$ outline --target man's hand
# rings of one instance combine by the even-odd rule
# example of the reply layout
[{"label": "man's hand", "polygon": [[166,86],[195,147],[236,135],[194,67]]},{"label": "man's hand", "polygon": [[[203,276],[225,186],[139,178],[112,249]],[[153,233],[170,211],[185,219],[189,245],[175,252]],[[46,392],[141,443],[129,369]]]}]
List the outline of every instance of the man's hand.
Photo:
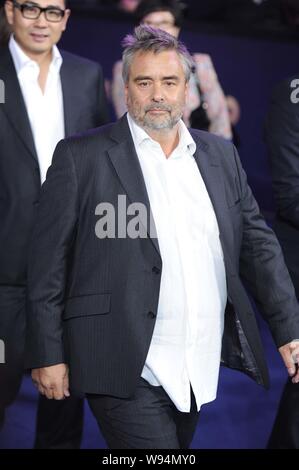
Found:
[{"label": "man's hand", "polygon": [[[292,382],[294,383],[298,383],[299,381],[299,369],[298,365],[299,361],[299,340],[295,340],[279,348],[279,351],[281,355],[285,365],[288,371],[289,376],[293,377],[292,378]],[[297,367],[296,365],[297,362]]]},{"label": "man's hand", "polygon": [[33,382],[37,387],[40,393],[50,399],[62,400],[63,399],[70,396],[69,389],[68,368],[66,364],[59,364],[51,366],[42,368],[33,369],[31,374]]}]

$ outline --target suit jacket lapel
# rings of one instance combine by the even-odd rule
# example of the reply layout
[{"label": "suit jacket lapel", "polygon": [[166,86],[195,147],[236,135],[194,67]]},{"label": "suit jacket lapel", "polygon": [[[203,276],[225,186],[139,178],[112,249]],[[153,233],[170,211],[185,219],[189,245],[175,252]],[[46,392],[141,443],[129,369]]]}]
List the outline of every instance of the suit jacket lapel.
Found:
[{"label": "suit jacket lapel", "polygon": [[68,137],[82,131],[82,123],[80,123],[80,114],[77,110],[84,110],[84,107],[86,96],[78,95],[78,90],[82,90],[80,71],[72,66],[72,62],[68,56],[68,54],[61,50],[61,53],[63,60],[60,72],[63,99],[64,115],[65,133],[65,137]]},{"label": "suit jacket lapel", "polygon": [[7,47],[1,50],[0,59],[0,78],[4,81],[5,87],[5,103],[1,105],[1,108],[6,115],[9,121],[29,151],[31,156],[37,161],[37,155],[34,142],[30,124],[25,104],[11,55]]},{"label": "suit jacket lapel", "polygon": [[229,221],[226,195],[223,178],[221,172],[221,165],[217,157],[209,153],[209,145],[198,139],[197,135],[192,135],[197,145],[196,152],[194,156],[208,192],[213,206],[217,220],[220,234],[220,239],[224,256],[225,265],[227,271],[232,272],[232,264],[230,256],[230,248],[231,244],[230,240],[231,236],[231,230],[229,225]]},{"label": "suit jacket lapel", "polygon": [[[118,142],[118,144],[111,148],[108,152],[110,159],[125,190],[131,203],[137,202],[142,204],[146,207],[148,216],[148,222],[146,228],[152,242],[159,254],[159,248],[157,238],[153,236],[155,229],[146,187],[141,168],[127,121],[126,115],[121,120],[117,122],[113,128],[111,135],[112,139]],[[149,217],[151,218],[152,230],[150,230]]]},{"label": "suit jacket lapel", "polygon": [[68,65],[68,61],[67,61],[62,52],[63,60],[60,72],[62,90],[63,98],[64,112],[65,134],[66,137],[76,133],[76,124],[75,119],[76,113],[72,112],[73,110],[73,106],[76,106],[76,95],[74,92],[75,89],[80,89],[80,86],[76,88],[77,87],[71,86],[76,79],[76,75],[71,73],[73,72]]}]

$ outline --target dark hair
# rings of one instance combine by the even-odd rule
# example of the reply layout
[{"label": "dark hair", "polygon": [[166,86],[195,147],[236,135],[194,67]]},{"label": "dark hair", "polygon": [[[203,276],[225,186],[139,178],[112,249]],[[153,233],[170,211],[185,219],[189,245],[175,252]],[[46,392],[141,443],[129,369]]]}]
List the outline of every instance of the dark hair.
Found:
[{"label": "dark hair", "polygon": [[141,1],[135,11],[135,18],[136,24],[140,24],[145,16],[151,13],[159,11],[166,11],[170,12],[173,16],[175,20],[175,25],[181,28],[184,17],[184,12],[186,8],[186,5],[182,3],[178,0],[141,0]]},{"label": "dark hair", "polygon": [[0,46],[3,46],[7,44],[8,43],[11,32],[11,30],[10,26],[7,21],[5,13],[4,8],[2,5],[0,8]]},{"label": "dark hair", "polygon": [[157,53],[168,50],[176,51],[181,61],[184,71],[186,81],[189,81],[192,70],[193,61],[185,45],[172,35],[160,29],[154,28],[147,25],[141,25],[136,27],[133,35],[128,35],[123,39],[122,44],[124,49],[122,58],[123,62],[123,66],[122,73],[124,82],[128,83],[130,67],[135,54],[140,51]]}]

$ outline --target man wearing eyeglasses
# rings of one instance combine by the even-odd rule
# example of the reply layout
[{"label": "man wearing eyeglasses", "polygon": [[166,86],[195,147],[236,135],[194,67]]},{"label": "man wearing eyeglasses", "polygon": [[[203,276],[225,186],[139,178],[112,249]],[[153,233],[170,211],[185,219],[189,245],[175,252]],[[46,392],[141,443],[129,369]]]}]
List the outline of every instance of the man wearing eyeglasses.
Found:
[{"label": "man wearing eyeglasses", "polygon": [[[5,102],[0,105],[0,330],[0,339],[5,343],[5,364],[0,364],[0,416],[4,414],[4,408],[15,399],[21,382],[23,366],[26,295],[26,278],[28,245],[41,185],[44,181],[57,142],[67,136],[104,124],[108,120],[102,73],[99,65],[58,50],[56,46],[66,28],[70,12],[64,0],[39,0],[39,2],[7,0],[5,4],[6,17],[13,33],[6,48],[0,50],[0,79],[5,83]],[[62,402],[49,401],[41,397],[39,403],[36,440],[35,446],[41,448],[73,448],[79,446],[82,431],[83,401],[72,397]]]}]

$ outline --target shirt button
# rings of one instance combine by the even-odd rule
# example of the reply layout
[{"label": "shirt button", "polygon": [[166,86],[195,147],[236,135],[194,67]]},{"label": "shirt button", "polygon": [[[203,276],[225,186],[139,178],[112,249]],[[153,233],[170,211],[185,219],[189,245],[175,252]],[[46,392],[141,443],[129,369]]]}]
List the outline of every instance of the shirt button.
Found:
[{"label": "shirt button", "polygon": [[156,266],[155,265],[152,269],[152,272],[156,274],[160,274],[161,273],[161,269]]},{"label": "shirt button", "polygon": [[149,313],[148,311],[148,316],[153,319],[156,318],[157,314],[154,312],[150,311]]}]

